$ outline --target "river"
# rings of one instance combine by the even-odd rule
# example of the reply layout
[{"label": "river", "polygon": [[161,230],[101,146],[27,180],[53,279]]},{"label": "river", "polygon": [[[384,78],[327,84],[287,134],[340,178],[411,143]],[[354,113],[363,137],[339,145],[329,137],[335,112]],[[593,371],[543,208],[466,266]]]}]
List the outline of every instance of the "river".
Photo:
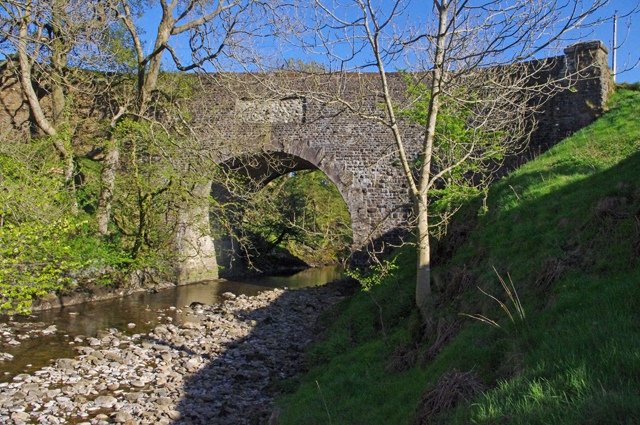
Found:
[{"label": "river", "polygon": [[[37,312],[28,317],[17,317],[5,323],[9,325],[20,335],[30,335],[24,339],[14,338],[4,334],[0,340],[0,353],[8,353],[14,356],[12,360],[0,361],[0,382],[10,381],[15,374],[28,373],[50,364],[52,359],[65,358],[73,358],[77,353],[72,349],[78,344],[85,344],[88,337],[94,337],[101,331],[111,328],[115,328],[127,335],[139,334],[143,336],[160,323],[170,323],[178,324],[198,319],[193,316],[191,309],[183,308],[194,302],[213,304],[222,301],[221,295],[226,292],[231,292],[237,295],[255,295],[268,288],[299,288],[320,285],[344,276],[344,270],[338,266],[326,267],[308,269],[289,276],[270,276],[239,281],[222,280],[208,281],[165,289],[156,293],[142,292],[123,297],[71,306],[63,308]],[[52,325],[56,326],[57,332],[45,335],[37,331]],[[6,343],[11,339],[19,341],[20,345],[10,345]],[[128,326],[135,323],[135,327]]]}]

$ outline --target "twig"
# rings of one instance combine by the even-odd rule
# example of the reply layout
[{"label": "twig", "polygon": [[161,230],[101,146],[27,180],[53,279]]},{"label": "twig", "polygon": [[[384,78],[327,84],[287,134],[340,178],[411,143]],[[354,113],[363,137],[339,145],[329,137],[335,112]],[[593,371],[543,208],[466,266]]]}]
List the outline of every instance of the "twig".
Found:
[{"label": "twig", "polygon": [[325,398],[324,397],[319,384],[317,380],[316,379],[316,383],[321,397],[329,420],[329,424],[332,425],[332,421]]},{"label": "twig", "polygon": [[509,185],[509,186],[512,190],[516,196],[518,200],[519,202],[520,200],[520,198],[515,190],[512,185]]}]

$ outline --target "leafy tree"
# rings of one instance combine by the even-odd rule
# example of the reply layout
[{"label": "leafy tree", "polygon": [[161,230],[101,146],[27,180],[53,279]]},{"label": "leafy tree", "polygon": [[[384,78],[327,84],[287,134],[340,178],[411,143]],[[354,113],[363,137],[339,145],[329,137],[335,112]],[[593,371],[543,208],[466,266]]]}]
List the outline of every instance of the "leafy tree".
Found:
[{"label": "leafy tree", "polygon": [[[250,1],[240,0],[205,2],[197,0],[160,2],[162,13],[156,28],[151,53],[145,53],[143,46],[142,31],[136,23],[137,18],[141,17],[146,3],[132,0],[116,0],[111,5],[111,9],[119,21],[127,31],[127,37],[116,37],[116,40],[128,40],[133,48],[133,56],[127,49],[123,49],[128,64],[132,66],[135,77],[133,96],[125,96],[119,99],[119,108],[111,121],[112,133],[107,143],[102,176],[102,191],[99,199],[97,215],[99,232],[107,236],[111,209],[111,203],[114,193],[121,146],[116,137],[116,128],[120,119],[127,118],[136,121],[158,122],[160,115],[177,111],[174,98],[167,95],[159,85],[161,74],[163,53],[169,51],[175,67],[180,71],[189,71],[198,69],[215,60],[227,49],[232,48],[236,43],[235,38],[247,29],[247,22],[243,21],[244,16],[249,14]],[[191,41],[189,45],[190,63],[183,64],[179,53],[171,46],[170,41],[188,33]],[[179,114],[178,119],[184,124],[185,118]]]},{"label": "leafy tree", "polygon": [[[70,284],[69,277],[94,254],[98,265],[112,264],[124,268],[168,265],[169,260],[198,254],[187,249],[209,234],[207,208],[213,158],[198,150],[198,138],[185,102],[194,92],[195,76],[162,71],[164,51],[170,52],[174,68],[182,72],[220,67],[227,51],[241,49],[262,24],[257,9],[268,5],[249,0],[207,2],[198,0],[159,2],[162,12],[151,43],[152,51],[146,52],[143,31],[136,21],[156,2],[141,0],[117,0],[97,3],[84,0],[17,1],[0,5],[0,50],[7,59],[2,63],[6,73],[13,72],[20,83],[31,113],[33,139],[23,136],[13,145],[16,149],[3,150],[2,190],[0,227],[6,283],[16,288],[26,287],[47,274],[55,284]],[[47,236],[46,241],[59,241],[60,255],[48,254],[50,261],[75,266],[40,272],[31,257],[39,251],[56,251],[52,246],[35,243],[30,237],[39,233]],[[42,142],[53,145],[59,161],[42,153]],[[171,47],[189,39],[187,51]],[[19,240],[21,235],[31,241],[28,246]],[[184,242],[176,255],[176,241]],[[39,210],[52,212],[44,219]],[[18,167],[26,155],[25,169]],[[19,269],[22,274],[19,280],[13,273]],[[102,238],[94,238],[96,229]]]},{"label": "leafy tree", "polygon": [[47,139],[34,140],[27,138],[15,131],[8,131],[2,135],[0,146],[0,233],[0,313],[27,313],[33,298],[73,285],[72,276],[89,267],[99,270],[126,262],[128,257],[117,248],[101,243],[93,238],[90,217],[84,214],[72,214],[69,204],[74,201],[68,197],[60,176],[64,160],[51,149]]},{"label": "leafy tree", "polygon": [[[0,15],[4,18],[0,30],[0,51],[9,59],[7,69],[16,73],[29,106],[37,130],[47,136],[64,161],[63,170],[64,181],[70,196],[74,200],[71,204],[72,212],[77,214],[77,204],[75,200],[74,155],[72,146],[73,128],[70,118],[74,95],[95,93],[105,89],[104,85],[98,86],[91,83],[91,74],[81,73],[81,69],[103,69],[111,64],[111,55],[105,50],[104,37],[113,22],[104,7],[81,0],[54,0],[50,1],[21,1],[3,2],[0,8]],[[50,104],[51,112],[45,113]]]},{"label": "leafy tree", "polygon": [[313,264],[334,262],[345,259],[349,252],[352,241],[349,215],[345,204],[337,189],[321,171],[305,170],[282,176],[266,185],[256,196],[251,198],[243,210],[241,226],[243,231],[253,236],[253,246],[260,252],[267,252],[277,246],[284,246],[301,259]]}]

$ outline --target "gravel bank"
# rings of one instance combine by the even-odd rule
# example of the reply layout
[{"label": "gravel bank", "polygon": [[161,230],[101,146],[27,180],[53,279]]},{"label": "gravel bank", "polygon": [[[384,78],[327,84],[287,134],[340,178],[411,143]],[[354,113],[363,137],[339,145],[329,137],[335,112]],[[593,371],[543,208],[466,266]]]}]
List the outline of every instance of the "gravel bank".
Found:
[{"label": "gravel bank", "polygon": [[148,336],[138,335],[127,336],[115,329],[110,329],[84,341],[89,345],[77,346],[78,356],[72,359],[58,359],[52,367],[46,367],[32,373],[15,376],[13,382],[0,384],[0,423],[29,423],[52,424],[71,423],[94,424],[121,423],[129,424],[244,424],[267,423],[271,411],[274,394],[273,381],[290,378],[300,373],[304,367],[304,350],[312,340],[317,317],[353,290],[353,282],[345,279],[322,286],[297,290],[270,290],[253,297],[224,294],[226,301],[215,305],[194,305],[190,307],[200,320],[179,326],[168,324],[158,325]]}]

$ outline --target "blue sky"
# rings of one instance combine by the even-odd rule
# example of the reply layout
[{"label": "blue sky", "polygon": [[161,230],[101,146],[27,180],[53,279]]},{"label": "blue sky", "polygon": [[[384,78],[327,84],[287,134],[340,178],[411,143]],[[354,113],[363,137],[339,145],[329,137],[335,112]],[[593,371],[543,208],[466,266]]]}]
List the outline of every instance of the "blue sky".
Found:
[{"label": "blue sky", "polygon": [[[630,17],[631,25],[628,30],[627,23],[628,19],[618,19],[618,43],[620,43],[627,37],[625,44],[618,49],[617,60],[619,70],[626,63],[635,64],[640,56],[640,14],[636,14]],[[599,11],[599,16],[605,17],[614,15],[617,9],[621,13],[627,12],[640,2],[636,1],[622,0],[612,0],[609,5]],[[594,29],[594,34],[590,38],[601,39],[610,50],[609,61],[610,67],[612,58],[611,49],[613,38],[613,22],[610,21]],[[618,75],[616,81],[619,82],[640,82],[640,66],[632,70]]]},{"label": "blue sky", "polygon": [[[635,65],[640,57],[640,12],[628,18],[618,19],[618,43],[626,42],[618,50],[618,69]],[[612,62],[611,48],[613,39],[613,20],[608,20],[597,27],[574,31],[568,35],[573,38],[582,40],[597,39],[601,40],[610,49],[609,60],[609,66]],[[619,15],[627,13],[640,2],[640,0],[611,0],[608,5],[599,10],[593,19],[611,17],[618,11]],[[160,11],[158,6],[147,13],[138,23],[147,30],[146,36],[150,38],[155,35],[155,29],[160,16]],[[640,82],[640,65],[634,69],[622,73],[617,76],[617,82]],[[417,11],[423,7],[424,0],[413,0],[410,6],[411,12],[411,19],[419,18]],[[298,57],[305,58],[303,54],[294,50],[289,50],[286,55],[293,58]],[[164,58],[168,69],[172,68],[168,53]],[[147,44],[147,49],[150,49],[151,39]]]}]

